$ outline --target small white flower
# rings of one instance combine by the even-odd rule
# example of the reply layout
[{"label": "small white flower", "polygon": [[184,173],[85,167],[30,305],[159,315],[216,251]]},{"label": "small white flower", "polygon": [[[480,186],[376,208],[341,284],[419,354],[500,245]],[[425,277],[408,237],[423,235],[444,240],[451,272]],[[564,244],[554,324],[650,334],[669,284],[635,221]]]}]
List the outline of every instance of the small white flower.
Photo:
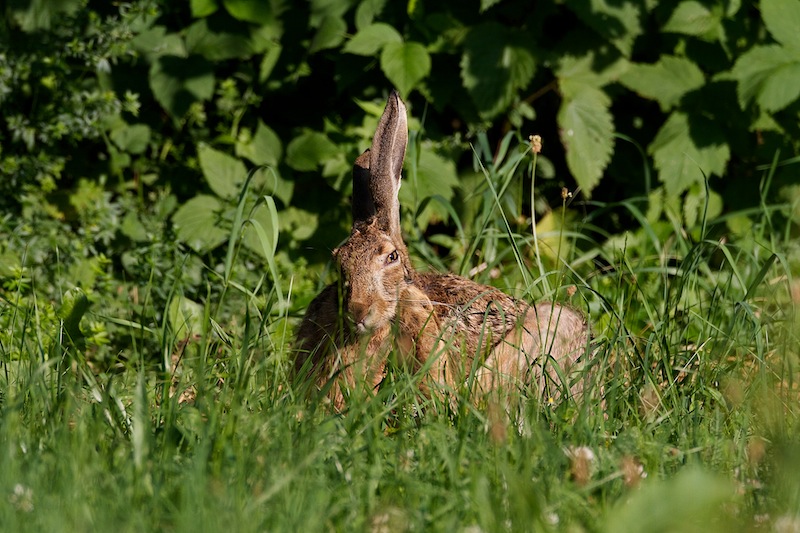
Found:
[{"label": "small white flower", "polygon": [[9,502],[18,510],[28,513],[32,512],[34,508],[33,501],[33,492],[30,488],[18,483],[14,487],[13,491],[9,498]]}]

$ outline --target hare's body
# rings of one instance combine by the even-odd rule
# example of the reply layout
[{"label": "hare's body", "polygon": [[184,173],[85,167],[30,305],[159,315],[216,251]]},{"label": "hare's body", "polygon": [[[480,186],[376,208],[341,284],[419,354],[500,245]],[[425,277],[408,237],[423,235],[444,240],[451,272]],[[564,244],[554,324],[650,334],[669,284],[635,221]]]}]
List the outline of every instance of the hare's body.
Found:
[{"label": "hare's body", "polygon": [[[397,95],[392,93],[370,149],[357,159],[354,171],[354,226],[349,240],[334,253],[342,274],[342,282],[328,286],[310,305],[298,332],[297,370],[311,372],[320,388],[334,379],[329,395],[337,409],[343,405],[341,382],[351,388],[359,379],[374,387],[382,380],[388,353],[395,349],[414,370],[425,370],[429,379],[423,380],[422,387],[458,387],[472,374],[480,392],[488,392],[503,386],[531,385],[540,393],[556,397],[563,383],[571,383],[570,372],[587,351],[589,331],[580,312],[550,302],[531,306],[495,289],[455,275],[415,272],[400,233],[397,195],[407,137],[405,108]],[[567,386],[572,394],[580,393],[580,385]]]}]

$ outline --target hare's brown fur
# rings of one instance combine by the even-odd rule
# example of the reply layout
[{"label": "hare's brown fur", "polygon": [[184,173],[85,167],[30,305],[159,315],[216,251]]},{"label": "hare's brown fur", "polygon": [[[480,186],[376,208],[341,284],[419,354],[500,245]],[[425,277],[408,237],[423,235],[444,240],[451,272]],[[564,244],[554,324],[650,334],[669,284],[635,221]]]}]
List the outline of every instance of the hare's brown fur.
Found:
[{"label": "hare's brown fur", "polygon": [[[357,159],[354,169],[353,230],[347,242],[333,253],[341,271],[341,282],[328,286],[310,305],[298,331],[296,371],[311,373],[320,389],[333,379],[328,395],[337,409],[343,407],[344,397],[341,385],[352,387],[360,380],[375,388],[383,379],[387,354],[394,349],[413,370],[427,369],[427,378],[421,385],[426,393],[430,387],[458,387],[473,370],[478,389],[485,394],[502,386],[531,385],[537,393],[558,398],[563,378],[571,383],[571,372],[586,359],[589,331],[582,314],[568,307],[549,302],[532,305],[515,299],[498,290],[452,274],[421,273],[414,270],[400,232],[398,192],[407,138],[406,109],[396,93],[392,93],[370,149]],[[578,381],[569,388],[571,395],[582,392]]]}]

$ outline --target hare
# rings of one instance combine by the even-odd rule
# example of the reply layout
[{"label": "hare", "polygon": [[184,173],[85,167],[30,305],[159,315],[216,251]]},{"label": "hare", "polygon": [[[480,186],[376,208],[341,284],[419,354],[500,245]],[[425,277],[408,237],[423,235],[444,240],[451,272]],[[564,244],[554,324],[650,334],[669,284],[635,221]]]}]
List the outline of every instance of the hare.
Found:
[{"label": "hare", "polygon": [[311,375],[338,411],[345,405],[345,392],[363,379],[369,387],[378,387],[384,376],[388,353],[394,351],[414,370],[426,372],[420,386],[424,394],[462,387],[470,376],[479,393],[487,393],[502,387],[527,386],[547,398],[559,398],[562,390],[577,396],[583,389],[571,374],[586,360],[590,331],[582,313],[557,303],[526,304],[496,289],[453,274],[423,273],[414,270],[401,234],[398,193],[401,183],[401,172],[408,139],[406,107],[396,92],[392,92],[375,133],[371,147],[356,159],[353,171],[353,226],[350,238],[332,253],[341,274],[340,282],[328,286],[311,302],[297,333],[296,372]]}]

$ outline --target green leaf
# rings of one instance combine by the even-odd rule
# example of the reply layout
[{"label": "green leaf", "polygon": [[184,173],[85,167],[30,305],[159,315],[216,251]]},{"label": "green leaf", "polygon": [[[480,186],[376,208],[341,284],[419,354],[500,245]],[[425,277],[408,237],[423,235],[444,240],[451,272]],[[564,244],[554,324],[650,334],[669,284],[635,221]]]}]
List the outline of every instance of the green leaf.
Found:
[{"label": "green leaf", "polygon": [[359,31],[372,24],[376,16],[380,15],[383,10],[387,0],[362,0],[356,10],[355,19],[355,26]]},{"label": "green leaf", "polygon": [[58,26],[63,16],[73,14],[84,6],[80,0],[63,0],[56,2],[48,0],[29,0],[25,2],[9,2],[8,8],[4,2],[4,8],[8,10],[8,15],[26,32],[34,32],[38,30],[49,30],[53,25]]},{"label": "green leaf", "polygon": [[175,295],[171,300],[168,306],[168,319],[174,335],[175,340],[181,340],[202,335],[203,329],[202,325],[204,316],[203,306],[183,296]]},{"label": "green leaf", "polygon": [[610,161],[614,145],[614,129],[613,118],[609,110],[611,102],[609,97],[600,89],[586,85],[577,85],[570,87],[569,80],[564,80],[561,85],[564,98],[556,119],[561,133],[561,140],[566,152],[567,164],[577,183],[588,197],[599,182],[606,167]]},{"label": "green leaf", "polygon": [[65,292],[62,299],[62,303],[57,312],[57,316],[63,321],[64,328],[67,333],[70,340],[79,346],[83,343],[84,336],[80,329],[80,322],[85,314],[89,310],[90,303],[84,291],[78,287],[74,287]]},{"label": "green leaf", "polygon": [[742,55],[736,62],[731,72],[732,77],[737,81],[737,94],[741,107],[745,108],[754,99],[762,109],[769,111],[777,111],[786,107],[800,97],[800,54],[795,53],[784,47],[777,45],[755,46]]},{"label": "green leaf", "polygon": [[722,212],[723,202],[721,196],[710,189],[707,197],[706,193],[705,186],[699,183],[695,183],[689,189],[684,197],[683,208],[684,221],[686,226],[690,228],[694,226],[706,216],[706,219],[713,219],[719,216]]},{"label": "green leaf", "polygon": [[380,60],[381,68],[386,76],[403,96],[407,96],[412,89],[431,72],[431,58],[424,46],[416,42],[399,43],[395,41],[385,44]]},{"label": "green leaf", "polygon": [[255,134],[251,137],[245,138],[241,135],[236,144],[236,156],[246,158],[256,165],[266,165],[277,166],[281,159],[283,147],[277,134],[268,126],[258,119]]},{"label": "green leaf", "polygon": [[247,169],[241,161],[229,155],[214,149],[202,142],[198,147],[198,158],[205,178],[210,187],[220,198],[229,199],[237,197],[243,184],[247,177]]},{"label": "green leaf", "polygon": [[480,12],[482,13],[486,11],[492,7],[493,6],[499,3],[502,0],[481,0],[480,3]]},{"label": "green leaf", "polygon": [[130,239],[137,242],[151,242],[151,237],[139,219],[139,218],[136,212],[128,211],[122,221],[120,228],[121,233]]},{"label": "green leaf", "polygon": [[663,28],[664,32],[678,33],[682,34],[695,36],[711,40],[716,39],[719,35],[721,28],[722,12],[717,8],[712,10],[696,0],[685,0],[678,5]]},{"label": "green leaf", "polygon": [[495,22],[486,22],[473,27],[468,33],[464,43],[464,52],[460,64],[462,81],[481,115],[485,118],[490,119],[507,109],[518,91],[528,85],[535,73],[536,63],[534,56],[527,44],[528,38]]},{"label": "green leaf", "polygon": [[259,24],[269,24],[275,21],[276,14],[271,3],[264,0],[223,0],[223,4],[230,15],[239,20]]},{"label": "green leaf", "polygon": [[185,37],[187,49],[191,53],[198,54],[212,61],[220,61],[230,59],[246,59],[252,56],[255,52],[250,39],[249,31],[241,23],[237,23],[240,27],[231,27],[212,30],[209,26],[209,19],[202,19],[191,25],[186,31]]},{"label": "green leaf", "polygon": [[282,46],[276,44],[267,48],[267,49],[262,59],[259,69],[259,82],[264,83],[270,76],[282,52]]},{"label": "green leaf", "polygon": [[338,47],[344,39],[347,31],[347,25],[341,17],[329,16],[323,19],[313,38],[309,47],[309,53],[315,53],[321,50]]},{"label": "green leaf", "polygon": [[149,80],[151,89],[156,100],[175,118],[180,118],[187,112],[191,104],[197,101],[209,99],[213,94],[215,82],[212,66],[207,60],[198,56],[192,56],[185,58],[165,55],[158,57],[151,67],[149,73]]},{"label": "green leaf", "polygon": [[320,215],[291,206],[281,211],[279,219],[281,232],[290,235],[294,241],[303,241],[309,238],[316,232],[319,225],[319,216]]},{"label": "green leaf", "polygon": [[259,204],[251,214],[249,219],[249,223],[245,225],[243,237],[243,243],[246,247],[262,256],[266,259],[270,259],[274,256],[277,245],[279,232],[279,223],[276,206],[273,199],[269,196],[264,196],[264,202]]},{"label": "green leaf", "polygon": [[311,171],[315,170],[329,159],[334,157],[338,151],[338,147],[323,134],[318,132],[306,131],[291,141],[287,147],[286,161],[289,166],[299,171]]},{"label": "green leaf", "polygon": [[220,218],[219,213],[222,209],[222,204],[217,198],[207,195],[198,195],[183,204],[172,216],[172,220],[178,239],[198,253],[203,253],[215,248],[224,242],[228,236],[228,232],[219,227]]},{"label": "green leaf", "polygon": [[655,167],[658,171],[660,181],[664,184],[666,195],[671,198],[679,195],[696,183],[702,182],[703,176],[722,175],[730,157],[730,148],[725,141],[726,136],[719,126],[710,119],[693,114],[691,123],[686,113],[677,111],[671,114],[648,148],[648,152],[653,156]]},{"label": "green leaf", "polygon": [[[570,87],[587,86],[597,88],[603,87],[611,83],[617,82],[630,66],[630,62],[623,58],[607,63],[602,59],[597,57],[594,51],[588,51],[581,56],[566,55],[561,57],[556,70],[556,74],[562,85],[562,91],[564,82],[568,80]],[[601,69],[599,64],[603,65]]]},{"label": "green leaf", "polygon": [[365,27],[359,31],[343,46],[342,51],[348,53],[367,56],[375,56],[387,43],[403,43],[402,36],[390,25],[383,23],[376,23]]},{"label": "green leaf", "polygon": [[151,134],[150,128],[144,124],[137,124],[129,126],[126,124],[121,127],[116,128],[110,132],[110,139],[122,150],[130,153],[137,154],[143,153],[146,149],[150,140]]},{"label": "green leaf", "polygon": [[331,17],[342,18],[355,2],[354,0],[309,0],[310,14],[308,20],[310,28],[319,28],[323,23],[325,18]]},{"label": "green leaf", "polygon": [[282,201],[284,205],[289,205],[291,201],[294,191],[294,181],[283,177],[278,173],[278,169],[274,166],[266,168],[260,168],[256,170],[253,179],[254,187],[265,194],[268,194]]},{"label": "green leaf", "polygon": [[574,1],[567,4],[580,18],[584,23],[617,48],[626,57],[630,57],[633,45],[636,38],[643,33],[640,20],[642,2],[619,2],[615,0],[583,0],[581,1]]},{"label": "green leaf", "polygon": [[191,0],[190,5],[193,18],[200,18],[208,16],[216,12],[219,6],[216,0]]},{"label": "green leaf", "polygon": [[[424,199],[437,195],[448,201],[452,200],[460,183],[454,161],[439,155],[430,149],[424,149],[419,152],[418,160],[411,164],[406,178],[399,192],[400,202],[403,205],[416,208]],[[446,208],[437,202],[429,202],[423,211],[417,214],[417,224],[424,228],[434,221],[446,220],[449,216]]]},{"label": "green leaf", "polygon": [[130,43],[134,49],[144,54],[151,64],[159,57],[165,55],[180,57],[187,57],[187,52],[184,42],[180,35],[173,33],[168,34],[167,29],[163,26],[155,26],[144,31],[133,38]]},{"label": "green leaf", "polygon": [[663,112],[675,106],[685,94],[703,86],[705,79],[703,73],[695,63],[686,58],[671,56],[662,56],[659,61],[651,65],[645,64],[632,64],[626,72],[621,76],[620,81],[625,86],[643,96],[658,102]]},{"label": "green leaf", "polygon": [[760,5],[761,13],[764,23],[772,36],[779,42],[800,52],[800,0],[761,0]]}]

